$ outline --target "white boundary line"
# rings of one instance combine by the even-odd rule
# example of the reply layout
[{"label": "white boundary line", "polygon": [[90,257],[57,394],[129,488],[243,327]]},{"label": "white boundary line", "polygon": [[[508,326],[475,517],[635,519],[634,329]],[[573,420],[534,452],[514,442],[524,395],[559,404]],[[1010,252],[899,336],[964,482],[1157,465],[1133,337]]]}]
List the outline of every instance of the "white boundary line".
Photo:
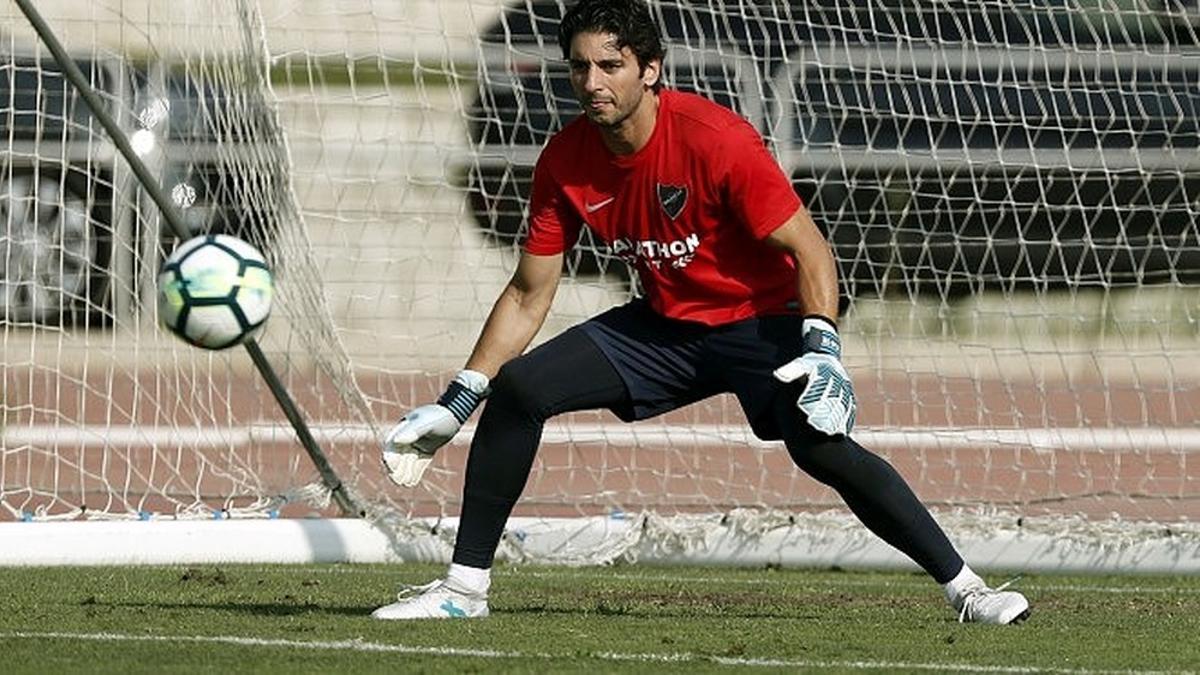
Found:
[{"label": "white boundary line", "polygon": [[[934,447],[947,450],[1011,447],[1028,448],[1038,451],[1108,452],[1132,449],[1141,452],[1200,453],[1200,428],[1088,428],[1084,427],[1005,429],[935,427],[863,428],[855,431],[854,438],[868,447],[897,449]],[[129,425],[71,427],[51,425],[9,426],[2,431],[0,446],[9,449],[25,446],[57,448],[148,447],[185,447],[189,448],[242,446],[254,443],[293,443],[295,436],[291,427],[269,421],[234,427],[188,427],[170,428]],[[547,425],[542,441],[549,444],[606,442],[621,445],[688,447],[732,443],[764,448],[778,445],[757,440],[746,425],[705,424],[683,425],[603,423],[567,424],[558,423]],[[309,429],[320,443],[375,443],[381,434],[367,426],[355,424],[314,425]],[[455,444],[468,444],[476,427],[469,423],[455,439]]]},{"label": "white boundary line", "polygon": [[668,663],[713,663],[722,665],[748,667],[859,670],[918,670],[987,673],[1054,673],[1069,675],[1123,673],[1141,675],[1157,674],[1166,671],[1090,670],[1035,666],[984,666],[957,663],[920,663],[897,661],[831,661],[711,656],[686,652],[677,653],[625,652],[553,653],[487,650],[465,648],[420,646],[363,641],[359,639],[335,641],[312,641],[215,635],[138,635],[114,633],[26,632],[25,631],[0,633],[0,640],[65,640],[103,642],[129,642],[211,644],[241,647],[259,647],[378,653],[390,653],[477,658],[531,659],[552,661],[590,659],[618,662]]}]

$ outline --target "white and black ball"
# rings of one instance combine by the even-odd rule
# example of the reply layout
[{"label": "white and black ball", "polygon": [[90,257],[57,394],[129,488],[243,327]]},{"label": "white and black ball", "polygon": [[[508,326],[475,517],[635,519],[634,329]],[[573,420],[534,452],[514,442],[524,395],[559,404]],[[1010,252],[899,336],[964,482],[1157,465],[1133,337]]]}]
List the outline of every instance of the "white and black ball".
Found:
[{"label": "white and black ball", "polygon": [[216,234],[196,237],[183,243],[163,263],[158,278],[158,313],[160,322],[175,334],[190,344],[207,349],[224,349],[241,343],[258,334],[269,315],[273,293],[272,275],[263,255],[252,244],[228,235]]}]

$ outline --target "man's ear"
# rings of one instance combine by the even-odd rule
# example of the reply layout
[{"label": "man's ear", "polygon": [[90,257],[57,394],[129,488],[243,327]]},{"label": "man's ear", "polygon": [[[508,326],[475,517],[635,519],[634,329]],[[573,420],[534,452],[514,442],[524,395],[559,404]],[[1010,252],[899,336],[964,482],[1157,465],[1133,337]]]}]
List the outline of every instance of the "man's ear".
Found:
[{"label": "man's ear", "polygon": [[662,60],[656,59],[647,63],[642,72],[641,76],[644,86],[649,87],[654,87],[660,81],[662,68]]}]

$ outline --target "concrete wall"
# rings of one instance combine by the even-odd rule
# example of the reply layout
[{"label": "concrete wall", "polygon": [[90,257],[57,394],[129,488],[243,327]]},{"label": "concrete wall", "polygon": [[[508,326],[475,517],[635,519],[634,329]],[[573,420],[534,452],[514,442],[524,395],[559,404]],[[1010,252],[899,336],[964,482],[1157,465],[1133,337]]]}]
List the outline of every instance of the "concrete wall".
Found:
[{"label": "concrete wall", "polygon": [[[392,55],[420,53],[427,54],[472,49],[477,28],[492,20],[500,12],[498,0],[260,0],[247,3],[256,6],[261,14],[269,43],[276,52],[301,49],[316,52],[374,53],[381,48]],[[237,24],[237,3],[233,0],[208,1],[156,0],[37,0],[36,6],[66,44],[80,47],[98,43],[130,52],[153,49],[155,45],[170,44],[170,49],[219,49],[226,38],[222,28]],[[12,0],[0,3],[5,32],[24,38],[33,37]]]}]

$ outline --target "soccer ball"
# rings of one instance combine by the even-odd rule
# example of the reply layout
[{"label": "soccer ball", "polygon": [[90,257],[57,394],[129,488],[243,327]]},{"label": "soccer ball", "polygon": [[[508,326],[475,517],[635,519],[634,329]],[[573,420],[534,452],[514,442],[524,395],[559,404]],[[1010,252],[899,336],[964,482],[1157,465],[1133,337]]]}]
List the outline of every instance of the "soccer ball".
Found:
[{"label": "soccer ball", "polygon": [[165,260],[158,277],[158,310],[161,323],[189,344],[208,349],[224,349],[241,343],[257,334],[268,317],[273,293],[272,277],[262,254],[253,246],[233,236],[217,234],[200,236],[186,241]]}]

